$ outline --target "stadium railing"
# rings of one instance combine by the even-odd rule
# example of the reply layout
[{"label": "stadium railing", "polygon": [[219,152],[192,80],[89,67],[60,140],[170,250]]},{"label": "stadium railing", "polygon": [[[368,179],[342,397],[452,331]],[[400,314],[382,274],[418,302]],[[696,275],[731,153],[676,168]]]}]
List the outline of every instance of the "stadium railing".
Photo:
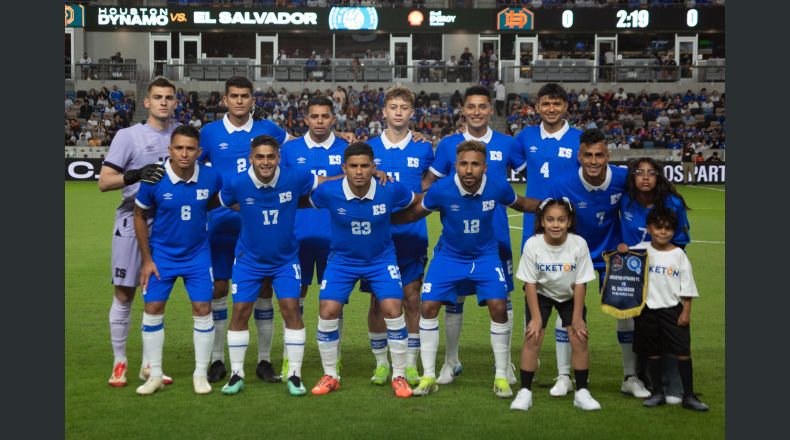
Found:
[{"label": "stadium railing", "polygon": [[702,60],[692,67],[655,65],[651,59],[629,59],[619,60],[613,65],[596,65],[592,60],[580,59],[562,59],[560,60],[538,60],[532,65],[502,65],[504,79],[505,83],[520,82],[585,82],[589,83],[608,82],[676,82],[696,76],[696,80],[700,82],[725,82],[725,59]]},{"label": "stadium railing", "polygon": [[111,63],[109,59],[103,58],[94,63],[88,64],[66,64],[65,75],[65,79],[75,79],[82,80],[86,79],[111,80],[120,80],[137,81],[142,70],[142,66],[136,62],[136,59],[132,58],[125,59],[123,63]]}]

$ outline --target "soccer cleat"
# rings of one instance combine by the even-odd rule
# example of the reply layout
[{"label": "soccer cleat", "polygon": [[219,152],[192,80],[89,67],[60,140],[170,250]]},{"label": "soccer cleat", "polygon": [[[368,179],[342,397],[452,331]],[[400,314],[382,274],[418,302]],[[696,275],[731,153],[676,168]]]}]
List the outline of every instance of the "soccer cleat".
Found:
[{"label": "soccer cleat", "polygon": [[193,376],[193,389],[196,394],[207,394],[211,392],[212,388],[208,381],[206,376]]},{"label": "soccer cleat", "polygon": [[222,360],[216,360],[209,366],[207,377],[208,381],[212,383],[217,382],[225,378],[227,374],[227,370]]},{"label": "soccer cleat", "polygon": [[532,405],[532,391],[526,388],[522,388],[517,394],[516,397],[511,404],[510,409],[515,410],[527,411]]},{"label": "soccer cleat", "polygon": [[296,376],[292,376],[287,379],[287,385],[290,396],[302,396],[306,394],[306,389],[300,377]]},{"label": "soccer cleat", "polygon": [[578,390],[574,393],[574,406],[581,409],[587,411],[598,410],[602,409],[600,403],[595,400],[591,395],[588,389],[585,388]]},{"label": "soccer cleat", "polygon": [[573,386],[570,376],[562,374],[556,378],[554,386],[550,389],[549,394],[554,397],[561,397],[566,396]]},{"label": "soccer cleat", "polygon": [[424,396],[438,391],[438,384],[436,379],[432,377],[423,376],[420,380],[416,388],[411,391],[414,396]]},{"label": "soccer cleat", "polygon": [[439,384],[444,385],[452,383],[454,380],[454,378],[462,373],[462,365],[459,363],[455,365],[452,365],[446,362],[442,367],[439,375],[436,381]]},{"label": "soccer cleat", "polygon": [[154,393],[159,390],[162,390],[165,386],[161,377],[149,377],[143,385],[139,386],[136,390],[137,394],[142,395],[150,395]]},{"label": "soccer cleat", "polygon": [[493,386],[493,390],[496,395],[501,398],[508,398],[513,396],[513,393],[509,384],[506,378],[495,378],[494,384]]},{"label": "soccer cleat", "polygon": [[510,385],[515,385],[517,382],[516,374],[515,365],[511,362],[507,368],[506,371],[506,378],[507,380]]},{"label": "soccer cleat", "polygon": [[289,369],[289,361],[287,357],[284,357],[283,360],[281,368],[280,375],[281,380],[288,377]]},{"label": "soccer cleat", "polygon": [[261,379],[267,382],[273,383],[277,383],[281,382],[281,378],[275,374],[273,367],[270,362],[265,360],[261,360],[258,365],[256,369],[256,375]]},{"label": "soccer cleat", "polygon": [[234,373],[231,377],[227,384],[223,386],[221,390],[222,394],[229,395],[234,395],[239,393],[244,387],[244,379],[239,375]]},{"label": "soccer cleat", "polygon": [[666,395],[665,400],[666,398],[666,403],[672,405],[677,405],[682,403],[682,398],[680,397],[670,395]]},{"label": "soccer cleat", "polygon": [[632,375],[627,377],[624,381],[621,386],[621,392],[632,395],[635,397],[643,399],[650,397],[651,393],[645,388],[643,383],[635,376]]},{"label": "soccer cleat", "polygon": [[414,386],[418,384],[420,380],[420,376],[416,367],[407,367],[405,370],[405,375],[406,381],[410,384],[408,385]]},{"label": "soccer cleat", "polygon": [[108,382],[110,386],[117,387],[123,387],[127,385],[127,380],[126,376],[127,370],[127,362],[117,362],[113,368],[112,374]]},{"label": "soccer cleat", "polygon": [[667,399],[663,393],[658,393],[652,395],[643,402],[643,406],[650,408],[665,404]]},{"label": "soccer cleat", "polygon": [[402,375],[398,377],[393,379],[392,382],[392,388],[396,397],[401,398],[407,398],[412,396],[413,392],[406,380]]},{"label": "soccer cleat", "polygon": [[683,397],[682,402],[682,407],[684,408],[702,412],[709,410],[709,406],[705,403],[701,402],[695,394],[691,394]]},{"label": "soccer cleat", "polygon": [[313,395],[324,395],[334,391],[338,390],[340,386],[339,380],[333,377],[328,375],[324,375],[319,381],[316,385],[311,391]]},{"label": "soccer cleat", "polygon": [[387,365],[379,365],[374,371],[373,375],[370,379],[372,383],[379,386],[384,385],[387,381],[389,377],[390,373],[390,367]]},{"label": "soccer cleat", "polygon": [[[144,381],[148,379],[150,375],[150,364],[146,364],[146,365],[141,367],[139,374],[139,378]],[[162,374],[162,381],[164,385],[169,385],[173,383],[173,379],[169,376]]]}]

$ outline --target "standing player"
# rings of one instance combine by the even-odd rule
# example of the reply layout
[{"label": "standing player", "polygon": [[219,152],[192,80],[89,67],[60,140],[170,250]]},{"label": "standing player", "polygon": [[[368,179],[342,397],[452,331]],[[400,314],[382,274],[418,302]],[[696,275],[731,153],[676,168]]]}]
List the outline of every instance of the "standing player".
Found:
[{"label": "standing player", "polygon": [[[143,183],[136,197],[134,215],[134,226],[143,261],[140,276],[140,283],[145,303],[142,325],[143,352],[150,363],[150,377],[135,391],[142,395],[152,394],[164,387],[162,369],[162,355],[164,340],[164,316],[165,306],[176,279],[182,277],[191,301],[194,324],[195,368],[193,375],[193,387],[196,394],[206,394],[212,391],[206,377],[214,335],[210,304],[212,288],[211,260],[207,228],[208,210],[217,205],[216,196],[221,187],[221,178],[213,169],[195,164],[200,153],[198,129],[190,126],[179,126],[173,132],[169,148],[170,158],[165,161],[166,178],[155,184]],[[154,216],[149,244],[148,218]]]},{"label": "standing player", "polygon": [[[371,139],[369,143],[374,152],[376,168],[387,173],[391,178],[404,184],[415,193],[421,193],[421,181],[434,159],[431,143],[414,141],[408,126],[413,114],[414,94],[403,86],[393,86],[385,92],[382,112],[387,125],[382,135]],[[426,220],[422,219],[415,223],[392,226],[392,236],[403,286],[404,304],[408,334],[408,351],[405,374],[405,378],[410,385],[416,385],[420,380],[416,364],[420,349],[419,331],[420,289],[427,258],[428,237]],[[371,305],[368,318],[369,338],[377,364],[371,381],[379,386],[385,384],[391,371],[387,359],[387,335],[384,319],[375,296],[371,296]],[[360,291],[371,292],[369,283],[362,281]]]},{"label": "standing player", "polygon": [[494,393],[500,397],[511,397],[512,393],[507,377],[509,344],[512,329],[507,312],[507,293],[506,274],[502,265],[494,225],[497,215],[496,204],[509,206],[520,211],[535,210],[540,201],[517,196],[504,177],[486,173],[486,147],[481,141],[462,141],[456,148],[455,175],[439,181],[428,190],[422,203],[396,217],[396,222],[407,222],[422,218],[434,211],[440,211],[443,228],[423,286],[420,324],[421,354],[424,371],[419,384],[414,390],[414,395],[423,396],[439,390],[434,368],[439,341],[438,314],[442,304],[456,304],[458,296],[458,288],[463,284],[475,289],[479,305],[487,305],[491,317],[490,330],[495,362]]},{"label": "standing player", "polygon": [[289,394],[296,396],[304,395],[306,391],[301,379],[301,366],[304,352],[305,330],[299,307],[301,269],[298,260],[298,246],[294,234],[294,225],[300,197],[308,195],[318,183],[318,177],[307,172],[279,166],[280,154],[278,141],[270,136],[262,135],[254,138],[251,145],[250,159],[251,167],[245,173],[233,178],[220,194],[220,202],[227,207],[238,205],[242,224],[240,237],[236,249],[232,275],[233,313],[228,336],[232,375],[229,381],[222,389],[223,394],[238,394],[244,387],[244,358],[249,339],[248,321],[258,294],[265,280],[271,283],[276,294],[285,325],[284,335],[285,347],[289,360],[289,370],[286,375]]},{"label": "standing player", "polygon": [[[568,108],[568,95],[563,87],[553,82],[541,87],[538,92],[536,109],[541,118],[541,124],[526,126],[516,137],[525,161],[524,167],[516,170],[525,172],[527,181],[525,196],[543,200],[550,195],[552,186],[558,182],[558,178],[567,172],[578,169],[579,138],[581,130],[570,127],[568,121],[564,119]],[[564,396],[571,388],[565,378],[570,377],[571,355],[571,348],[567,331],[558,316],[555,322],[555,337],[559,370],[558,382],[549,392],[554,396]],[[533,213],[524,213],[523,218],[521,249],[534,232],[535,219]]]},{"label": "standing player", "polygon": [[[229,109],[222,119],[206,125],[201,132],[201,146],[203,151],[200,160],[211,164],[221,175],[225,187],[236,176],[247,172],[249,165],[248,160],[251,140],[260,135],[272,136],[281,144],[290,137],[282,128],[267,120],[254,121],[251,114],[255,99],[253,95],[254,84],[246,77],[234,76],[225,81],[225,93],[221,101]],[[216,382],[224,378],[227,372],[224,362],[224,342],[227,317],[227,298],[234,257],[234,252],[240,232],[241,222],[239,213],[228,209],[217,209],[210,214],[209,227],[214,284],[212,307],[215,330],[214,344],[208,378],[210,382]],[[255,321],[258,332],[258,367],[256,371],[259,377],[270,382],[279,381],[270,362],[273,328],[273,310],[270,290],[266,298],[259,298],[255,304]]]},{"label": "standing player", "polygon": [[[481,142],[486,146],[488,175],[495,180],[506,178],[508,167],[515,169],[523,169],[524,160],[517,142],[511,137],[491,129],[489,123],[493,110],[491,95],[487,88],[473,85],[464,92],[463,114],[466,120],[466,132],[459,134],[454,134],[444,138],[437,146],[435,160],[423,180],[423,189],[427,189],[437,180],[453,173],[457,147],[461,142],[474,140]],[[438,384],[449,384],[463,370],[458,355],[460,336],[463,320],[463,295],[471,294],[470,284],[459,285],[460,293],[459,301],[445,308],[446,338],[446,347],[445,360],[438,379]],[[495,206],[495,220],[493,225],[502,267],[505,271],[507,292],[513,291],[513,275],[512,250],[510,242],[510,233],[505,206]],[[511,364],[507,370],[507,379],[510,384],[516,383],[515,368]],[[512,305],[508,299],[507,305],[508,323],[512,325]],[[510,344],[508,340],[508,363],[510,364]]]},{"label": "standing player", "polygon": [[345,149],[343,169],[347,176],[341,181],[334,181],[321,186],[309,197],[314,208],[326,208],[331,217],[331,254],[321,283],[320,312],[317,335],[319,350],[325,374],[311,392],[317,395],[326,394],[338,389],[340,385],[337,369],[339,334],[338,318],[357,280],[366,279],[377,298],[385,318],[389,350],[392,358],[393,376],[392,387],[396,397],[411,397],[412,391],[404,377],[405,373],[407,346],[407,329],[402,307],[403,291],[394,247],[391,237],[390,217],[393,212],[414,205],[418,199],[405,185],[395,182],[383,186],[372,179],[375,170],[373,150],[366,143],[356,142]]},{"label": "standing player", "polygon": [[[581,165],[578,169],[562,175],[552,190],[552,198],[567,197],[575,205],[577,222],[576,233],[587,241],[594,267],[599,273],[599,287],[605,274],[605,263],[602,256],[603,251],[616,249],[622,239],[619,216],[619,203],[625,189],[627,171],[622,168],[608,165],[610,155],[604,134],[596,129],[590,129],[583,132],[580,138],[580,147],[578,158]],[[621,392],[640,398],[649,397],[650,393],[636,375],[636,356],[633,350],[633,319],[617,320],[617,334],[623,357],[624,380],[621,386]],[[565,359],[560,357],[560,351],[558,347],[558,369],[560,373],[556,383],[550,391],[551,396],[564,396],[572,387],[570,377],[563,372],[570,370],[570,366],[561,364]]]},{"label": "standing player", "polygon": [[[115,290],[109,314],[110,332],[114,355],[113,370],[108,384],[117,387],[125,386],[127,369],[126,344],[128,335],[131,306],[139,279],[141,259],[133,224],[134,201],[141,179],[155,184],[164,174],[164,168],[154,163],[165,159],[171,135],[177,124],[171,120],[176,106],[175,87],[167,78],[157,77],[148,86],[143,104],[150,114],[145,122],[117,131],[101,169],[98,184],[101,192],[122,189],[122,204],[116,209],[112,249],[112,272],[111,279]],[[140,375],[144,381],[147,362],[144,355]],[[163,381],[168,384],[172,379],[163,375]]]}]

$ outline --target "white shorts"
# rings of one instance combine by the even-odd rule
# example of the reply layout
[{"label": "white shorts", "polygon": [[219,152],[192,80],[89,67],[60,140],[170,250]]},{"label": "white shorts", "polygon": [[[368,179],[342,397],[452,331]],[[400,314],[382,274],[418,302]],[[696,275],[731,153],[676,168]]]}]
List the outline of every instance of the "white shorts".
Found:
[{"label": "white shorts", "polygon": [[113,237],[112,247],[111,268],[111,281],[114,286],[136,287],[138,284],[142,260],[136,237],[132,236],[116,236]]}]

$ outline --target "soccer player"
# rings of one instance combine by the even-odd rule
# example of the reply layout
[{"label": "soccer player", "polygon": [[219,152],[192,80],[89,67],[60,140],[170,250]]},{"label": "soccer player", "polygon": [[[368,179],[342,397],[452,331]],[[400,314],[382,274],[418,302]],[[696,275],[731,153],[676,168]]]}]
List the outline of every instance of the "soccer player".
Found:
[{"label": "soccer player", "polygon": [[[619,216],[619,208],[620,200],[625,190],[627,172],[624,168],[608,165],[610,155],[604,134],[596,129],[588,129],[581,134],[578,158],[581,165],[578,169],[563,174],[552,188],[552,198],[566,197],[575,205],[577,221],[576,233],[587,241],[595,270],[599,272],[599,286],[601,286],[605,272],[605,262],[602,256],[603,251],[616,249],[622,240]],[[624,380],[621,386],[621,392],[640,398],[649,397],[650,393],[636,375],[636,356],[633,350],[633,319],[617,320],[617,334],[623,357]],[[564,396],[572,387],[569,372],[571,367],[562,363],[570,360],[570,356],[562,356],[560,346],[557,350],[557,359],[559,375],[554,386],[550,391],[551,396]]]},{"label": "soccer player", "polygon": [[476,290],[478,305],[487,305],[491,317],[490,330],[495,362],[494,393],[500,397],[511,397],[512,393],[506,374],[509,365],[508,356],[511,326],[507,312],[507,292],[506,273],[502,265],[494,225],[497,217],[496,204],[508,206],[520,211],[535,210],[539,201],[518,196],[503,176],[487,172],[486,160],[489,156],[484,143],[474,140],[461,142],[456,148],[455,175],[437,182],[427,191],[422,203],[396,217],[397,222],[419,220],[434,211],[440,211],[443,228],[423,285],[420,323],[421,355],[424,371],[418,386],[414,390],[414,395],[423,396],[439,390],[435,373],[435,360],[439,344],[438,314],[442,304],[456,304],[458,296],[458,288],[463,282]]},{"label": "soccer player", "polygon": [[419,198],[403,184],[394,181],[383,186],[373,179],[375,169],[373,149],[368,145],[357,141],[345,148],[343,168],[346,177],[340,181],[329,182],[317,188],[309,198],[313,207],[327,210],[331,219],[331,253],[321,284],[317,338],[324,374],[312,391],[316,395],[326,394],[338,389],[340,385],[337,367],[339,332],[338,318],[357,280],[366,278],[384,313],[393,372],[392,387],[396,397],[409,398],[413,392],[404,378],[407,352],[407,329],[402,307],[403,290],[395,250],[391,236],[390,216],[393,212],[416,204]]},{"label": "soccer player", "polygon": [[[466,121],[466,131],[460,134],[455,134],[445,137],[436,147],[436,158],[423,179],[423,189],[427,189],[437,180],[453,173],[457,147],[462,141],[477,140],[486,145],[488,175],[492,178],[498,180],[507,176],[508,168],[523,169],[524,160],[518,144],[512,137],[493,130],[488,125],[493,112],[492,98],[488,89],[480,86],[472,86],[465,91],[463,105],[463,115]],[[446,338],[445,360],[438,379],[438,384],[450,384],[463,369],[458,356],[458,351],[463,318],[464,295],[473,294],[469,285],[459,285],[460,295],[456,303],[445,308]],[[509,226],[505,207],[496,205],[494,227],[502,267],[505,271],[507,292],[513,291],[513,268]],[[507,379],[510,384],[516,383],[515,368],[511,364],[507,371]],[[508,301],[507,305],[508,323],[512,325],[512,304]],[[508,362],[510,365],[510,342],[508,342]]]},{"label": "soccer player", "polygon": [[[145,122],[117,131],[101,169],[98,183],[100,191],[122,190],[122,202],[116,211],[113,237],[111,279],[114,289],[113,301],[109,314],[110,332],[114,356],[113,369],[109,382],[110,386],[121,387],[126,385],[127,364],[126,349],[131,308],[139,278],[141,258],[133,223],[134,200],[139,188],[139,181],[144,180],[153,183],[161,179],[165,172],[163,167],[154,162],[163,161],[167,157],[171,134],[178,124],[171,120],[176,106],[175,87],[167,78],[157,77],[148,86],[143,105],[148,111],[148,117]],[[147,361],[144,355],[140,374],[142,380],[146,380]],[[163,375],[163,381],[168,384],[172,379]]]},{"label": "soccer player", "polygon": [[[196,164],[200,151],[198,130],[190,126],[179,126],[173,131],[169,148],[170,156],[165,162],[166,177],[155,184],[143,182],[135,199],[134,228],[143,260],[140,276],[140,284],[145,304],[142,322],[143,351],[150,364],[150,374],[145,383],[135,390],[141,395],[150,395],[163,388],[162,355],[164,340],[164,316],[165,306],[177,278],[182,277],[191,301],[194,324],[195,369],[193,375],[194,393],[205,394],[212,392],[206,376],[214,334],[210,302],[212,294],[212,270],[207,228],[208,210],[217,205],[215,197],[221,188],[221,179],[216,171]],[[151,215],[153,220],[149,242],[148,219]]]},{"label": "soccer player", "polygon": [[236,248],[232,274],[233,313],[228,334],[228,343],[232,374],[228,382],[222,389],[223,394],[234,395],[244,388],[244,357],[249,340],[248,321],[264,281],[269,281],[273,287],[285,325],[284,335],[285,347],[289,361],[289,370],[286,375],[289,394],[296,396],[304,395],[306,390],[301,380],[301,366],[304,352],[305,330],[299,307],[301,269],[298,259],[298,245],[293,231],[300,197],[308,195],[317,186],[319,177],[304,171],[280,166],[280,149],[278,141],[271,136],[261,135],[253,139],[249,158],[251,166],[246,172],[233,178],[220,194],[220,200],[223,206],[230,207],[238,204],[241,221],[241,234]]},{"label": "soccer player", "polygon": [[[374,152],[376,168],[394,179],[404,184],[415,193],[421,193],[421,181],[435,157],[431,143],[416,141],[409,130],[409,123],[413,114],[414,95],[409,89],[396,85],[386,90],[382,112],[387,126],[381,135],[368,140]],[[408,348],[405,377],[409,385],[416,385],[420,379],[417,369],[417,360],[420,349],[419,331],[420,293],[421,284],[427,259],[428,238],[426,221],[422,219],[416,222],[392,227],[392,236],[403,286],[404,305],[408,334]],[[387,357],[387,332],[383,316],[375,296],[371,296],[371,305],[368,317],[369,338],[372,350],[376,358],[376,368],[370,381],[378,385],[384,385],[389,378],[390,366]],[[369,284],[363,280],[360,291],[371,292]]]},{"label": "soccer player", "polygon": [[[273,136],[280,145],[289,139],[289,135],[280,127],[268,120],[254,121],[251,114],[254,102],[253,83],[246,77],[234,76],[225,81],[225,91],[222,102],[229,109],[222,119],[208,124],[201,130],[201,146],[203,151],[200,160],[211,164],[222,176],[224,187],[237,176],[246,173],[249,167],[250,141],[260,135]],[[240,213],[229,209],[218,208],[210,213],[209,232],[214,280],[212,307],[215,330],[215,337],[208,377],[210,383],[222,380],[228,373],[225,365],[224,342],[227,317],[227,300],[235,250],[241,227]],[[268,382],[279,382],[271,363],[270,356],[273,332],[273,309],[270,291],[256,300],[254,317],[258,336],[258,366],[255,373]]]}]

